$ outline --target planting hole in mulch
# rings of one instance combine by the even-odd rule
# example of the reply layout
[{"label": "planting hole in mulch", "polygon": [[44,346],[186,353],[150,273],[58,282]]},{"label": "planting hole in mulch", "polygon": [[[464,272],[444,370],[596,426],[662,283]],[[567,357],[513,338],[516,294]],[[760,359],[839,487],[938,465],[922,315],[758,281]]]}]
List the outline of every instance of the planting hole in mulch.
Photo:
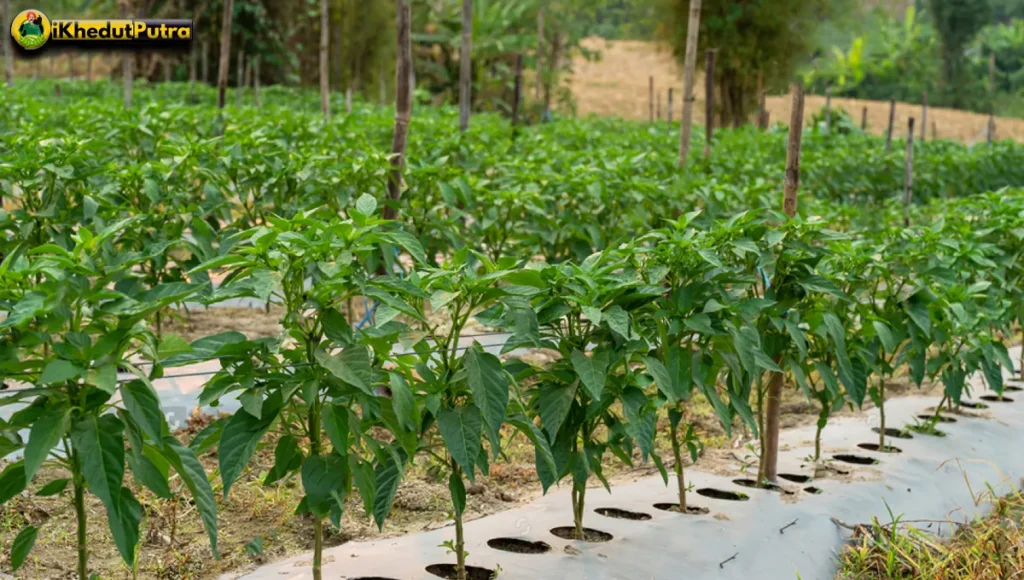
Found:
[{"label": "planting hole in mulch", "polygon": [[978,402],[966,401],[962,400],[959,406],[972,409],[986,409],[990,407],[983,403]]},{"label": "planting hole in mulch", "polygon": [[872,458],[853,454],[838,454],[833,456],[835,460],[847,463],[862,465],[874,465],[879,463],[878,461]]},{"label": "planting hole in mulch", "polygon": [[[426,567],[426,571],[435,576],[449,580],[457,580],[458,576],[457,566],[454,564],[434,564]],[[467,580],[490,580],[495,576],[496,572],[485,568],[466,565],[466,576]]]},{"label": "planting hole in mulch", "polygon": [[1010,403],[1014,401],[1011,398],[1004,396],[1001,397],[997,395],[984,395],[980,397],[983,400],[993,402],[999,402]]},{"label": "planting hole in mulch", "polygon": [[[913,437],[911,434],[903,430],[898,429],[894,428],[885,428],[885,436],[902,439],[912,439]],[[875,427],[871,429],[875,433],[879,433],[879,427]]]},{"label": "planting hole in mulch", "polygon": [[[709,508],[687,505],[685,513],[689,515],[705,515],[711,513]],[[683,513],[679,511],[679,503],[658,503],[653,505],[656,509],[678,513]]]},{"label": "planting hole in mulch", "polygon": [[1013,385],[1004,385],[1003,391],[1024,391],[1024,387]]},{"label": "planting hole in mulch", "polygon": [[767,490],[770,491],[780,492],[786,495],[792,495],[792,492],[783,488],[777,484],[769,482],[765,482],[763,485],[759,485],[756,480],[750,479],[737,479],[732,482],[741,486]]},{"label": "planting hole in mulch", "polygon": [[858,447],[865,450],[878,452],[889,453],[902,453],[901,449],[887,444],[884,448],[880,448],[878,444],[874,443],[862,443],[857,445]]},{"label": "planting hole in mulch", "polygon": [[[583,542],[599,543],[611,541],[613,538],[612,534],[591,528],[583,527],[584,537]],[[549,531],[554,535],[565,540],[576,540],[575,533],[575,527],[571,526],[555,527]]]},{"label": "planting hole in mulch", "polygon": [[955,418],[942,415],[937,415],[939,416],[928,414],[920,414],[916,417],[921,420],[930,421],[937,418],[938,423],[954,423],[958,421]]},{"label": "planting hole in mulch", "polygon": [[650,520],[651,516],[645,513],[637,512],[615,508],[598,508],[594,511],[599,514],[607,517],[640,521]]},{"label": "planting hole in mulch", "polygon": [[809,487],[804,488],[804,492],[815,495],[819,495],[825,493],[821,489],[813,486],[809,486]]},{"label": "planting hole in mulch", "polygon": [[799,474],[781,473],[777,475],[778,477],[788,481],[801,484],[808,483],[813,479],[809,476]]},{"label": "planting hole in mulch", "polygon": [[749,496],[739,492],[725,491],[712,488],[701,488],[696,491],[699,495],[715,499],[734,501],[745,501],[749,500]]},{"label": "planting hole in mulch", "polygon": [[552,549],[550,545],[542,541],[532,541],[515,538],[494,538],[487,542],[488,546],[495,549],[508,552],[523,554],[542,554],[548,552]]}]

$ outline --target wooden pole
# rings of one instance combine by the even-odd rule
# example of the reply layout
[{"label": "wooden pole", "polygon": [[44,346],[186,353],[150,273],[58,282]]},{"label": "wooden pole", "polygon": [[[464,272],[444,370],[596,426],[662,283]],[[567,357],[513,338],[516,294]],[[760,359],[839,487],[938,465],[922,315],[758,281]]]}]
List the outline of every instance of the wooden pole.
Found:
[{"label": "wooden pole", "polygon": [[662,118],[662,105],[661,92],[657,93],[656,106],[656,119],[660,121]]},{"label": "wooden pole", "polygon": [[674,104],[673,99],[673,89],[671,86],[668,90],[667,107],[667,121],[670,126],[673,120],[673,108]]},{"label": "wooden pole", "polygon": [[91,52],[87,55],[86,62],[86,79],[88,83],[93,83],[93,60],[94,56]]},{"label": "wooden pole", "polygon": [[397,218],[397,205],[401,196],[402,169],[404,161],[409,125],[411,117],[412,99],[411,73],[412,65],[411,32],[411,0],[397,0],[396,23],[397,29],[396,108],[388,185],[390,203],[386,204],[382,212],[382,218],[390,220]]},{"label": "wooden pole", "polygon": [[650,75],[649,80],[649,122],[653,122],[655,118],[654,87],[654,77]]},{"label": "wooden pole", "polygon": [[209,83],[209,63],[208,59],[209,45],[207,41],[203,41],[201,45],[201,56],[200,60],[201,68],[201,82],[205,84]]},{"label": "wooden pole", "polygon": [[197,62],[198,56],[194,46],[190,47],[189,74],[189,103],[195,103],[195,86],[197,78]]},{"label": "wooden pole", "polygon": [[258,109],[260,106],[260,67],[261,61],[260,56],[257,55],[253,61],[253,90],[254,104]]},{"label": "wooden pole", "polygon": [[928,95],[927,91],[923,91],[922,94],[921,135],[921,139],[922,143],[926,141],[927,125]]},{"label": "wooden pole", "polygon": [[462,0],[460,62],[459,91],[459,132],[464,132],[468,129],[470,120],[472,96],[472,37],[473,27],[472,4],[473,0]]},{"label": "wooden pole", "polygon": [[715,50],[708,50],[706,54],[705,86],[706,94],[706,117],[705,121],[706,135],[704,150],[704,155],[706,159],[710,156],[711,146],[713,140],[714,124],[714,74]]},{"label": "wooden pole", "polygon": [[543,55],[544,33],[544,9],[543,5],[539,8],[537,20],[537,44],[536,59],[537,75],[535,93],[535,99],[539,101],[542,95],[543,77]]},{"label": "wooden pole", "polygon": [[386,104],[387,98],[386,85],[386,81],[382,71],[379,75],[379,101],[382,106]]},{"label": "wooden pole", "polygon": [[888,126],[886,134],[886,139],[885,152],[887,153],[891,151],[891,147],[894,124],[896,101],[894,97],[890,101],[889,115],[888,120]]},{"label": "wooden pole", "polygon": [[910,206],[912,198],[913,168],[913,152],[914,130],[915,119],[911,116],[908,120],[908,136],[906,142],[905,167],[903,200],[904,226],[909,228],[910,216]]},{"label": "wooden pole", "polygon": [[164,59],[162,62],[162,66],[164,73],[164,82],[169,84],[172,80],[172,62],[168,59]]},{"label": "wooden pole", "polygon": [[329,62],[328,58],[329,38],[329,4],[328,0],[321,0],[320,7],[321,13],[319,55],[319,65],[321,109],[326,121],[330,121],[329,82]]},{"label": "wooden pole", "polygon": [[867,123],[868,107],[864,106],[862,110],[861,129],[862,131],[866,131],[867,127]]},{"label": "wooden pole", "polygon": [[[800,175],[800,162],[804,107],[804,94],[802,85],[798,82],[793,85],[792,94],[792,110],[788,136],[788,140],[784,187],[783,211],[790,218],[795,216],[797,209],[797,197]],[[783,373],[772,373],[766,398],[765,423],[763,438],[763,445],[759,478],[774,483],[777,479],[777,470],[779,446],[779,435],[781,408],[781,392],[783,384]]]},{"label": "wooden pole", "polygon": [[[133,54],[126,52],[122,57],[123,100],[125,109],[130,109],[132,103],[133,79],[133,68],[134,58]],[[122,3],[120,7],[120,14],[122,19],[128,19],[128,8],[127,3]]]},{"label": "wooden pole", "polygon": [[758,128],[763,131],[767,129],[769,125],[768,118],[768,113],[766,103],[767,95],[767,91],[763,90],[759,90],[758,121]]},{"label": "wooden pole", "polygon": [[830,136],[831,132],[831,103],[832,87],[830,83],[826,87],[825,121],[825,134]]},{"label": "wooden pole", "polygon": [[522,53],[518,53],[516,59],[515,71],[514,90],[512,112],[512,123],[513,127],[518,126],[520,105],[521,103],[522,79]]},{"label": "wooden pole", "polygon": [[989,65],[989,79],[990,105],[990,113],[987,128],[987,144],[992,145],[995,133],[995,125],[994,114],[995,104],[994,100],[995,96],[996,70],[995,52],[990,54]]},{"label": "wooden pole", "polygon": [[[2,35],[2,43],[4,55],[5,83],[8,88],[13,87],[14,77],[14,55],[13,40],[9,30],[0,30],[0,35]],[[11,6],[11,0],[3,0],[3,15],[0,22],[7,23],[13,21],[14,17]]]},{"label": "wooden pole", "polygon": [[68,55],[69,77],[71,81],[76,80],[75,57],[73,53]]},{"label": "wooden pole", "polygon": [[243,96],[243,91],[245,83],[245,62],[244,53],[242,49],[237,50],[236,69],[236,105],[241,108],[242,104]]},{"label": "wooden pole", "polygon": [[685,166],[691,147],[692,119],[693,104],[695,99],[694,93],[696,58],[701,5],[701,0],[691,0],[687,32],[686,48],[684,64],[684,76],[683,101],[680,124],[680,138],[678,162],[679,167]]},{"label": "wooden pole", "polygon": [[351,86],[348,86],[345,92],[346,113],[351,115],[352,111],[352,102],[353,90]]},{"label": "wooden pole", "polygon": [[222,18],[222,28],[220,52],[218,76],[218,108],[223,109],[225,105],[229,70],[230,64],[230,46],[233,11],[233,0],[225,0]]}]

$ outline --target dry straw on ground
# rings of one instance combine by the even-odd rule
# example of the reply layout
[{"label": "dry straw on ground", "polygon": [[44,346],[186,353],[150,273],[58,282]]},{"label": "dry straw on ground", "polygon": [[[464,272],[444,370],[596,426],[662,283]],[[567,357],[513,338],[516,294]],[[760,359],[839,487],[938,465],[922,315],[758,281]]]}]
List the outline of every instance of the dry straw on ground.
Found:
[{"label": "dry straw on ground", "polygon": [[[597,62],[590,62],[578,57],[574,63],[575,73],[570,82],[581,115],[593,114],[643,120],[648,118],[648,84],[650,75],[655,77],[655,90],[664,95],[671,86],[676,94],[674,120],[678,120],[682,97],[682,69],[673,58],[669,50],[654,43],[639,41],[607,41],[597,38],[585,40],[585,46],[602,54]],[[987,115],[942,108],[929,108],[927,135],[931,139],[933,120],[939,138],[955,139],[970,143],[984,140]],[[888,102],[833,98],[833,107],[846,109],[858,124],[864,107],[868,106],[868,129],[875,134],[884,134],[888,118]],[[770,95],[766,102],[771,121],[789,121],[791,100],[788,95]],[[996,137],[1024,140],[1024,119],[996,118]],[[897,103],[894,135],[899,136],[905,134],[908,117],[913,116],[920,122],[920,105]],[[809,95],[806,99],[806,122],[810,122],[811,114],[824,107],[825,97]],[[704,100],[702,91],[697,91],[695,111],[704,111]],[[703,87],[703,76],[698,74],[697,87]],[[702,120],[703,114],[694,114]]]}]

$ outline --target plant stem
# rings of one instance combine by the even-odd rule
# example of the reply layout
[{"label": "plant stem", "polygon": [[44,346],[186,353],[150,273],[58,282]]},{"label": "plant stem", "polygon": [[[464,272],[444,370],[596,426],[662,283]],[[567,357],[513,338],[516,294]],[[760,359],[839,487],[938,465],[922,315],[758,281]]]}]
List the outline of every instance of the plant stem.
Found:
[{"label": "plant stem", "polygon": [[[455,522],[455,530],[456,536],[455,549],[457,561],[457,580],[467,580],[464,544],[463,513],[459,510],[455,510],[454,518]],[[457,464],[452,460],[455,476],[461,478],[461,471]]]},{"label": "plant stem", "polygon": [[[323,523],[322,518],[319,513],[314,512],[314,542],[313,575],[314,580],[322,580],[322,573],[321,569],[323,542]],[[321,402],[318,394],[313,404],[309,420],[309,429],[311,456],[319,455],[320,449],[320,408]]]},{"label": "plant stem", "polygon": [[879,407],[880,415],[879,438],[879,451],[884,451],[885,447],[885,435],[886,431],[885,410],[885,381],[884,376],[879,378]]},{"label": "plant stem", "polygon": [[670,422],[670,433],[675,464],[675,473],[677,477],[677,482],[679,501],[679,513],[686,513],[686,489],[684,477],[684,470],[682,462],[681,445],[678,439],[678,427]]},{"label": "plant stem", "polygon": [[73,449],[72,456],[74,502],[77,524],[78,574],[79,580],[88,580],[88,552],[86,535],[87,529],[87,516],[84,503],[85,484],[77,451]]},{"label": "plant stem", "polygon": [[583,518],[585,502],[586,482],[579,483],[574,481],[572,493],[572,498],[575,530],[574,533],[576,539],[581,541],[585,539],[583,524]]}]

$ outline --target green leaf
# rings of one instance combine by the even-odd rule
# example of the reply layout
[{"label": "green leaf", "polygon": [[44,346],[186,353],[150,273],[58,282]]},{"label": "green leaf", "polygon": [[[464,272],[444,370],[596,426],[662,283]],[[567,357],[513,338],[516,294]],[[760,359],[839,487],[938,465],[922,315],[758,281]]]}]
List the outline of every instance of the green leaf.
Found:
[{"label": "green leaf", "polygon": [[307,497],[307,507],[315,514],[323,516],[329,512],[335,493],[342,497],[347,496],[343,483],[346,478],[345,474],[346,470],[345,459],[335,454],[317,455],[307,457],[302,463],[301,473],[303,488]]},{"label": "green leaf", "polygon": [[356,209],[365,216],[372,216],[377,207],[377,200],[371,195],[365,193],[359,197],[356,202]]},{"label": "green leaf", "polygon": [[603,318],[611,330],[624,339],[627,340],[631,338],[629,314],[618,305],[614,305],[603,311]]},{"label": "green leaf", "polygon": [[41,384],[45,384],[62,383],[81,376],[82,370],[69,361],[59,359],[54,360],[47,364],[42,373],[39,380]]},{"label": "green leaf", "polygon": [[551,384],[547,384],[540,387],[539,401],[541,421],[544,429],[552,440],[556,437],[570,410],[575,397],[576,389],[575,385],[564,386]]},{"label": "green leaf", "polygon": [[886,353],[894,353],[898,347],[890,329],[883,321],[875,321],[871,322],[879,338]]},{"label": "green leaf", "polygon": [[605,385],[610,356],[608,352],[603,350],[595,350],[590,357],[580,350],[573,350],[571,354],[571,361],[573,368],[593,400],[600,400]]},{"label": "green leaf", "polygon": [[163,440],[162,454],[178,473],[184,481],[197,505],[204,527],[210,540],[211,548],[215,558],[220,558],[217,548],[217,506],[212,487],[202,466],[195,454],[191,449],[183,445],[173,437],[167,436]]},{"label": "green leaf", "polygon": [[275,449],[275,461],[273,466],[263,481],[263,485],[267,486],[276,482],[290,473],[300,468],[303,463],[303,455],[298,446],[297,440],[292,435],[285,435],[280,438]]},{"label": "green leaf", "polygon": [[463,362],[467,372],[468,383],[473,394],[474,403],[481,411],[491,441],[495,446],[495,457],[500,443],[499,431],[506,415],[509,398],[509,385],[507,376],[504,372],[501,361],[494,355],[484,352],[479,344],[475,344],[464,353]]},{"label": "green leaf", "polygon": [[455,514],[456,516],[460,516],[464,513],[466,505],[466,489],[460,476],[453,471],[450,475],[449,480],[449,485],[450,495]]},{"label": "green leaf", "polygon": [[400,374],[392,371],[389,375],[393,406],[396,415],[402,427],[411,432],[417,431],[421,421],[421,415],[412,391],[405,378]]},{"label": "green leaf", "polygon": [[34,546],[38,533],[38,529],[33,526],[25,526],[15,538],[10,549],[10,564],[12,571],[17,571],[21,566]]},{"label": "green leaf", "polygon": [[24,468],[26,481],[30,481],[38,469],[46,459],[51,451],[67,433],[70,423],[70,408],[64,407],[52,407],[32,425],[24,455]]},{"label": "green leaf", "polygon": [[258,443],[276,418],[280,405],[280,396],[275,404],[269,399],[265,402],[261,418],[254,417],[244,410],[240,410],[233,415],[226,424],[218,447],[219,463],[224,489],[224,497],[228,496],[231,486],[247,465]]},{"label": "green leaf", "polygon": [[680,399],[676,383],[671,377],[665,366],[658,360],[652,357],[644,357],[643,359],[647,370],[653,377],[658,388],[665,396],[669,403],[674,404]]},{"label": "green leaf", "polygon": [[50,481],[36,492],[36,495],[40,497],[49,497],[63,493],[67,486],[71,482],[70,478],[61,478]]},{"label": "green leaf", "polygon": [[480,412],[477,407],[470,405],[453,409],[449,408],[440,410],[438,417],[438,427],[448,451],[456,462],[465,472],[470,481],[474,481],[473,471],[482,443],[482,421]]},{"label": "green leaf", "polygon": [[159,360],[165,360],[171,356],[186,354],[192,352],[193,348],[190,344],[178,335],[168,334],[163,336],[159,344],[157,352]]},{"label": "green leaf", "polygon": [[[159,497],[166,499],[172,497],[172,493],[169,486],[167,475],[156,466],[151,458],[144,454],[140,453],[131,453],[126,456],[128,467],[139,482]],[[166,461],[158,457],[158,459],[166,464]]]},{"label": "green leaf", "polygon": [[[529,438],[535,450],[535,462],[539,473],[546,471],[549,473],[556,473],[558,470],[549,442],[540,429],[531,421],[525,416],[520,414],[510,418],[510,424],[522,433]],[[545,481],[542,477],[542,483],[543,491],[546,492],[550,483]]]},{"label": "green leaf", "polygon": [[71,437],[74,451],[78,454],[83,474],[91,492],[97,496],[108,509],[108,513],[112,511],[116,514],[119,510],[121,501],[121,492],[125,465],[124,452],[123,424],[116,416],[108,414],[98,418],[94,415],[83,416],[72,426]]},{"label": "green leaf", "polygon": [[368,350],[362,345],[348,345],[340,352],[333,355],[318,349],[315,353],[315,357],[319,364],[337,378],[370,396],[374,396],[373,390],[370,385],[372,381],[372,373]]},{"label": "green leaf", "polygon": [[335,403],[327,405],[323,408],[323,420],[324,428],[327,433],[335,452],[340,455],[347,455],[349,446],[349,413],[348,408],[340,404]]},{"label": "green leaf", "polygon": [[0,475],[0,505],[5,503],[25,489],[27,481],[26,479],[23,461],[18,461],[7,466],[5,470]]},{"label": "green leaf", "polygon": [[88,369],[86,376],[86,381],[107,393],[113,395],[117,386],[117,368],[115,364],[106,364],[94,369]]},{"label": "green leaf", "polygon": [[132,419],[152,441],[158,442],[162,441],[165,429],[164,416],[160,406],[158,396],[152,387],[143,380],[133,380],[121,386],[121,396],[128,414]]},{"label": "green leaf", "polygon": [[374,471],[375,493],[372,513],[379,530],[382,530],[385,519],[390,513],[398,487],[403,475],[404,461],[401,448],[393,451],[390,447],[379,453],[380,459]]}]

